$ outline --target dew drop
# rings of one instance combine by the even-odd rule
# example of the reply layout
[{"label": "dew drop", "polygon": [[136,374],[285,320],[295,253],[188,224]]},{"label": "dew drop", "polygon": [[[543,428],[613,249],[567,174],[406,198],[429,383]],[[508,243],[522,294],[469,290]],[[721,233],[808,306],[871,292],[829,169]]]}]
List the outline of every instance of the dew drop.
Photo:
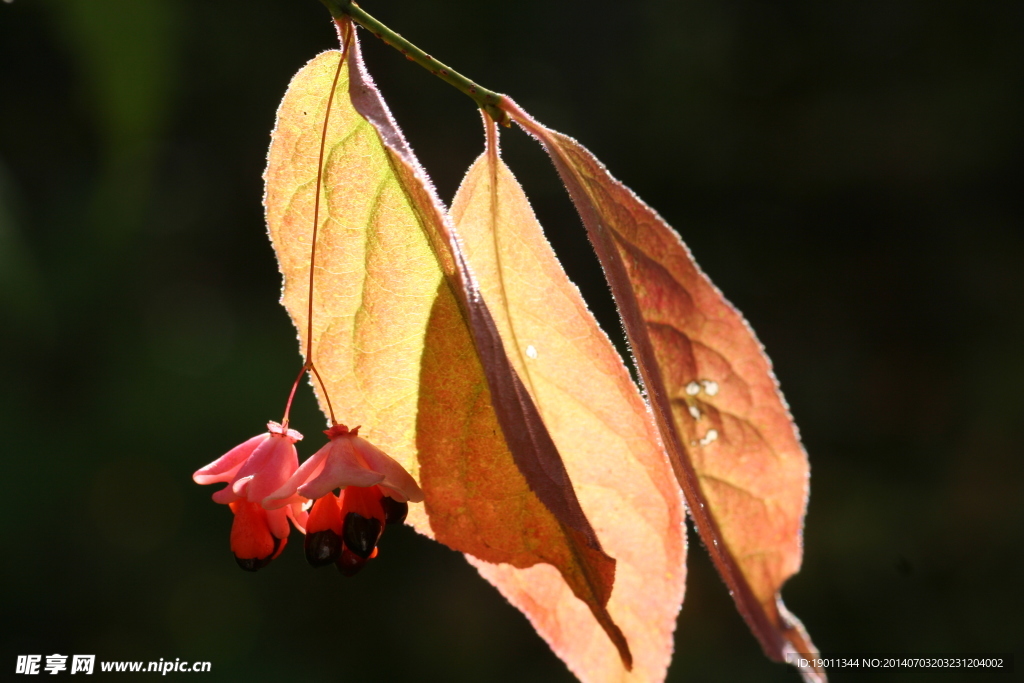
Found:
[{"label": "dew drop", "polygon": [[719,387],[718,383],[712,380],[703,380],[701,383],[703,386],[706,393],[710,396],[715,396],[719,391]]},{"label": "dew drop", "polygon": [[701,388],[699,383],[692,381],[686,386],[685,390],[686,394],[690,396],[694,396],[698,394]]},{"label": "dew drop", "polygon": [[532,359],[536,359],[538,355],[537,349],[532,345],[528,345],[526,349],[526,355]]},{"label": "dew drop", "polygon": [[699,442],[701,446],[707,446],[718,438],[718,433],[716,429],[709,429],[703,438],[701,438]]},{"label": "dew drop", "polygon": [[700,410],[695,406],[688,406],[688,410],[690,414],[694,420],[700,420],[701,416]]}]

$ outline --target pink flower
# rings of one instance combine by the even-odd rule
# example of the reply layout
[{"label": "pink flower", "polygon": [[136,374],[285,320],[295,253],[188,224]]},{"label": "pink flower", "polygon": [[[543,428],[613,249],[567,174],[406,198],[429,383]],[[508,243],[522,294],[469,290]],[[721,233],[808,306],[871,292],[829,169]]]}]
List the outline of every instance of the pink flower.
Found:
[{"label": "pink flower", "polygon": [[307,500],[316,500],[338,488],[379,486],[383,494],[399,502],[419,502],[423,500],[423,492],[409,473],[396,461],[369,442],[358,436],[358,427],[350,430],[344,425],[338,424],[325,431],[331,441],[302,464],[282,486],[263,499],[264,508],[271,509]]},{"label": "pink flower", "polygon": [[[306,560],[315,567],[334,563],[344,575],[352,576],[377,554],[377,545],[386,525],[404,522],[408,507],[407,501],[422,502],[423,494],[417,483],[399,463],[358,435],[358,427],[350,430],[342,424],[325,431],[331,441],[301,465],[279,489],[263,500],[264,507],[271,509],[281,506],[302,504],[307,500],[315,500],[309,514],[305,543]],[[340,488],[341,496],[336,496],[333,491]]]},{"label": "pink flower", "polygon": [[215,492],[212,497],[215,502],[229,505],[234,515],[231,533],[231,548],[240,566],[248,571],[257,571],[283,552],[290,532],[289,519],[300,531],[304,531],[307,513],[302,510],[301,502],[287,502],[272,510],[265,509],[261,504],[264,498],[278,489],[294,474],[298,466],[298,458],[294,443],[302,438],[301,434],[273,422],[268,422],[268,433],[254,437],[237,446],[218,459],[195,472],[192,479],[200,484],[226,482],[228,486]]}]

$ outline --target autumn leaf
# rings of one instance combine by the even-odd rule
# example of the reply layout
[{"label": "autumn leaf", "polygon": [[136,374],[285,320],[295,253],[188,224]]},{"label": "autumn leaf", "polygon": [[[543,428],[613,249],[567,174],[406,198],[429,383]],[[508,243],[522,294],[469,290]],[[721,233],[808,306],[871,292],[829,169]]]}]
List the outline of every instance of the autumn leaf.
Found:
[{"label": "autumn leaf", "polygon": [[[648,430],[642,438],[654,455],[630,458],[649,476],[606,483],[627,471],[607,457],[579,456],[602,430],[578,429],[584,412],[610,426],[588,396],[571,371],[586,364],[563,347],[552,357],[569,359],[545,367],[533,339],[573,345],[595,326],[584,307],[565,330],[544,316],[547,301],[536,296],[536,283],[575,301],[518,185],[499,159],[493,126],[489,127],[487,152],[469,172],[452,211],[460,230],[469,235],[465,247],[363,68],[353,41],[349,110],[372,125],[369,147],[346,153],[356,128],[331,143],[331,150],[356,165],[351,184],[376,179],[363,223],[402,237],[401,246],[429,246],[441,274],[425,273],[413,295],[429,318],[373,319],[376,310],[392,313],[387,303],[367,307],[363,291],[355,314],[331,317],[330,307],[310,306],[339,329],[318,330],[317,344],[341,355],[361,356],[358,314],[368,315],[364,329],[383,355],[391,345],[409,341],[419,354],[379,368],[380,383],[409,382],[396,415],[399,428],[379,424],[382,444],[390,433],[404,436],[392,446],[429,491],[424,508],[431,529],[442,540],[502,566],[477,565],[533,622],[575,673],[588,680],[631,676],[662,679],[672,645],[652,648],[643,668],[631,673],[631,646],[643,641],[665,642],[672,632],[639,591],[610,591],[613,561],[603,554],[601,538],[636,567],[643,566],[605,512],[638,512],[643,495],[618,510],[611,499],[588,495],[588,485],[618,493],[666,482],[661,449],[638,399],[628,398],[617,408]],[[814,653],[814,645],[778,597],[783,583],[799,569],[808,480],[807,460],[767,359],[748,325],[696,266],[677,234],[576,142],[541,125],[505,97],[481,88],[433,59],[352,4],[326,1],[343,27],[350,15],[439,77],[466,93],[502,124],[514,120],[539,139],[551,155],[579,211],[608,276],[633,347],[660,436],[695,523],[742,614],[770,657],[780,660],[790,652]],[[401,260],[375,270],[364,244],[364,259],[324,267],[325,274],[360,272],[390,293],[390,268],[403,268]],[[581,666],[593,642],[613,643],[622,665]],[[677,489],[660,487],[667,519],[678,519]],[[343,172],[325,191],[347,184],[333,203],[343,209],[353,192]],[[354,386],[355,363],[343,362],[329,372]],[[282,255],[286,302],[301,331],[303,307],[288,304],[288,268]],[[656,529],[654,538],[669,549],[676,524]],[[357,387],[347,399],[352,406],[375,402]],[[630,629],[649,613],[657,615],[648,631]],[[617,358],[613,375],[635,392]],[[802,671],[811,680],[825,680],[823,671]],[[323,370],[322,350],[311,359]],[[395,187],[395,201],[379,201]],[[573,605],[582,621],[561,608]],[[610,640],[592,637],[598,626]],[[359,221],[338,232],[358,230]],[[587,516],[601,520],[595,531]],[[415,398],[418,414],[407,408]]]},{"label": "autumn leaf", "polygon": [[550,567],[538,566],[525,572],[473,562],[519,608],[582,681],[663,681],[671,657],[675,622],[682,601],[685,576],[685,529],[681,496],[647,408],[620,357],[587,308],[577,289],[569,282],[532,211],[523,190],[499,156],[495,124],[486,116],[487,150],[471,166],[455,198],[451,212],[467,258],[498,327],[512,363],[533,396],[567,466],[584,510],[595,525],[603,545],[618,560],[616,582],[607,610],[622,629],[634,655],[633,674],[627,674],[610,644],[595,633],[600,626],[570,594]]},{"label": "autumn leaf", "polygon": [[[518,603],[553,643],[558,632],[559,653],[575,671],[585,671],[594,651],[611,656],[618,671],[630,668],[631,650],[607,604],[624,613],[612,589],[616,563],[601,548],[607,529],[595,532],[580,506],[543,416],[508,355],[497,325],[466,264],[451,224],[362,65],[357,41],[352,38],[349,65],[339,76],[324,142],[322,206],[312,305],[312,357],[337,415],[402,464],[424,486],[425,504],[410,509],[409,521],[422,532],[491,563],[481,571],[507,595],[519,595],[522,587],[542,586],[547,595],[534,595],[545,612]],[[296,74],[281,105],[269,155],[265,203],[269,229],[285,282],[282,299],[306,345],[310,252],[319,145],[339,52],[326,52]],[[682,597],[682,527],[677,496],[663,483],[650,487],[650,465],[620,473],[625,492],[661,493],[663,500],[646,504],[663,510],[659,530],[676,536],[648,550],[667,569],[678,561],[675,584],[666,593],[673,616]],[[644,649],[643,671],[667,667],[670,641],[658,660]],[[621,434],[657,444],[653,429],[624,426]],[[635,400],[622,420],[646,425],[643,404]],[[662,642],[672,634],[662,617]]]},{"label": "autumn leaf", "polygon": [[[403,222],[401,217],[390,213],[390,209],[405,210],[424,235],[440,265],[470,332],[502,434],[517,467],[527,479],[530,489],[575,539],[601,553],[600,544],[589,522],[580,507],[560,457],[535,405],[509,361],[491,315],[465,262],[458,239],[428,179],[391,116],[362,63],[358,41],[353,33],[348,72],[351,81],[349,93],[354,111],[369,123],[380,144],[378,170],[402,192],[394,207],[386,204],[376,207],[385,217],[380,229],[389,231],[388,221]],[[334,185],[343,198],[351,193],[344,177]],[[384,335],[405,322],[394,319],[383,321]],[[385,287],[394,271],[395,263],[384,267],[381,279]],[[366,163],[361,151],[356,151],[356,163]],[[345,33],[345,25],[339,25],[339,32]],[[606,570],[599,575],[611,575]]]},{"label": "autumn leaf", "polygon": [[[694,521],[739,610],[769,657],[782,662],[788,652],[816,652],[802,625],[783,605],[779,592],[784,582],[799,570],[802,556],[802,525],[807,503],[809,474],[807,457],[766,355],[748,324],[699,268],[679,235],[576,141],[541,125],[506,97],[500,104],[510,117],[539,140],[553,160],[584,223],[612,289],[655,416]],[[803,672],[811,680],[824,680],[824,672]]]}]

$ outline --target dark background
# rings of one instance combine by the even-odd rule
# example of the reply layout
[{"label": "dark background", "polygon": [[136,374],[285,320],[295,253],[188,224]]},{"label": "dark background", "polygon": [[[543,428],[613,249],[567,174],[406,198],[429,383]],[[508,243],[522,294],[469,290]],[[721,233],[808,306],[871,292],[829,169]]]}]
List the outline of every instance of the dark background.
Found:
[{"label": "dark background", "polygon": [[[746,315],[767,347],[810,454],[813,477],[803,567],[783,596],[824,651],[860,653],[1008,652],[1021,645],[1024,406],[1024,3],[709,0],[514,2],[365,0],[364,7],[440,59],[492,89],[507,92],[544,123],[579,139],[682,233],[706,272]],[[315,0],[20,0],[0,6],[0,406],[5,522],[0,597],[4,679],[18,654],[94,653],[101,659],[212,660],[212,680],[467,681],[572,680],[527,623],[457,555],[407,529],[388,532],[381,557],[353,581],[305,566],[297,535],[283,557],[255,576],[239,571],[227,549],[230,516],[190,474],[279,415],[299,361],[293,328],[277,302],[280,281],[263,223],[261,174],[276,107],[293,72],[336,40],[326,12]],[[367,62],[419,156],[448,200],[483,140],[472,102],[364,34]],[[669,680],[798,681],[795,671],[764,659],[699,545],[692,539],[688,587]],[[502,137],[505,150],[570,272],[611,334],[622,334],[584,233],[545,156],[515,129]],[[977,673],[875,674],[835,673],[832,680],[985,680]],[[323,423],[306,388],[293,423],[310,435]]]}]

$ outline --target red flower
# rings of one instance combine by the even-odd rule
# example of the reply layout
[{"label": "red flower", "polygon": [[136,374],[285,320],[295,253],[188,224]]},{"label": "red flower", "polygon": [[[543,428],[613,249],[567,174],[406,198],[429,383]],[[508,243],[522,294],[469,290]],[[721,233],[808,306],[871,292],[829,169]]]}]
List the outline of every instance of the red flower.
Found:
[{"label": "red flower", "polygon": [[384,494],[400,502],[412,501],[419,502],[423,500],[423,493],[417,483],[399,463],[369,442],[358,436],[358,427],[350,430],[344,425],[338,424],[325,431],[331,441],[305,461],[283,485],[264,500],[264,507],[270,509],[301,500],[319,499],[335,489],[349,486],[364,487],[379,485]]},{"label": "red flower", "polygon": [[306,533],[305,550],[307,560],[314,568],[334,563],[344,575],[351,576],[358,572],[368,560],[378,556],[377,544],[387,526],[403,522],[408,511],[408,503],[400,502],[385,494],[379,486],[365,487],[348,486],[338,496],[331,492],[316,500],[309,514]]},{"label": "red flower", "polygon": [[[311,499],[315,501],[308,518],[305,546],[307,561],[316,567],[334,563],[346,575],[351,576],[360,570],[367,560],[377,556],[376,545],[386,525],[403,522],[408,509],[407,501],[423,501],[423,491],[404,468],[389,456],[358,435],[358,427],[350,430],[342,424],[325,431],[331,441],[301,465],[280,488],[262,501],[268,510],[284,505],[297,505]],[[337,497],[332,491],[341,488],[341,495]]]},{"label": "red flower", "polygon": [[218,459],[195,472],[192,479],[200,484],[227,482],[228,486],[213,493],[213,501],[229,505],[234,515],[230,538],[231,549],[243,570],[255,571],[265,566],[283,551],[290,532],[289,519],[300,531],[304,531],[307,514],[299,502],[291,501],[273,510],[267,510],[262,505],[263,499],[279,488],[291,477],[298,467],[298,458],[294,443],[303,438],[301,434],[273,422],[268,422],[268,433],[254,437],[237,446]]}]

